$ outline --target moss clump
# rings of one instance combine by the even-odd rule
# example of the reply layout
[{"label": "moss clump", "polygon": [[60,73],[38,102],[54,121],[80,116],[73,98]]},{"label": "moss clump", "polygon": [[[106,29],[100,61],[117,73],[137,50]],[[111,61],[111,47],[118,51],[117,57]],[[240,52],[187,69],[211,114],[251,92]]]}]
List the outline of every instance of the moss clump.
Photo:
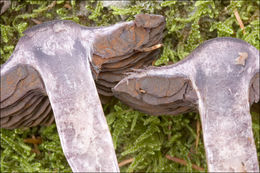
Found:
[{"label": "moss clump", "polygon": [[[177,62],[185,57],[200,44],[206,40],[217,37],[227,36],[243,39],[259,49],[260,34],[259,19],[259,0],[247,1],[131,1],[126,7],[118,7],[114,6],[103,7],[103,1],[66,1],[62,0],[54,1],[43,1],[27,0],[25,1],[14,1],[5,13],[0,17],[1,37],[1,55],[0,64],[4,63],[11,55],[19,38],[23,35],[23,31],[37,23],[57,19],[72,20],[80,24],[88,26],[103,26],[113,24],[122,20],[127,21],[134,19],[134,15],[141,13],[161,14],[166,17],[166,27],[165,36],[163,41],[164,45],[160,58],[156,61],[155,65],[159,66]],[[175,116],[151,116],[135,111],[115,100],[114,102],[103,106],[116,148],[118,161],[120,162],[133,157],[132,163],[121,167],[121,171],[171,172],[191,172],[196,170],[192,168],[192,163],[207,169],[201,131],[197,134],[199,115],[192,113]],[[67,172],[71,171],[63,154],[55,125],[47,127],[39,127],[11,130],[1,129],[1,172]],[[260,157],[259,113],[252,113],[254,135],[258,153],[258,157]],[[42,143],[37,145],[25,143],[24,140],[33,136],[41,137]],[[166,155],[174,156],[187,162],[186,166],[167,160]],[[233,13],[237,10],[244,24],[244,32],[240,27]],[[196,148],[196,141],[199,142]]]}]

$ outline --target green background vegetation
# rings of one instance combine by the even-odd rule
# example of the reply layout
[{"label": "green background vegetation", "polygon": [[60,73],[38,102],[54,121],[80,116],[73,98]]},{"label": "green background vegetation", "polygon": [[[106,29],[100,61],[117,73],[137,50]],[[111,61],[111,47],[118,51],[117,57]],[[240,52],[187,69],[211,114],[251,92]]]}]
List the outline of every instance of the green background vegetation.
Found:
[{"label": "green background vegetation", "polygon": [[[134,15],[141,13],[160,14],[166,17],[166,28],[161,57],[154,64],[158,66],[177,62],[185,57],[200,44],[206,40],[213,38],[226,36],[239,38],[248,42],[260,50],[259,1],[255,0],[247,1],[190,1],[130,1],[127,6],[114,6],[104,7],[102,1],[68,1],[60,0],[55,2],[51,1],[19,0],[13,2],[6,12],[0,17],[1,35],[1,55],[0,64],[4,63],[11,55],[19,38],[23,35],[23,31],[39,22],[43,22],[56,19],[71,20],[86,26],[107,26],[122,21],[134,20]],[[121,167],[121,171],[136,172],[140,171],[155,172],[171,172],[178,171],[193,172],[192,163],[206,169],[206,161],[201,130],[197,132],[199,121],[199,114],[191,113],[175,116],[152,116],[133,110],[114,99],[108,104],[103,106],[110,129],[119,162],[133,157],[133,162]],[[1,129],[1,172],[42,172],[46,171],[59,172],[67,172],[71,171],[63,154],[55,124],[48,127],[39,127],[9,130]],[[254,136],[258,153],[258,159],[260,156],[260,131],[259,113],[252,112]],[[34,145],[23,141],[27,138],[32,138],[32,136],[41,137],[42,143],[37,145],[40,152],[37,153]],[[167,159],[166,154],[185,160],[188,164],[182,165]],[[244,24],[245,34],[241,29],[234,15],[234,10],[237,10]],[[198,147],[196,147],[196,139],[198,139]]]}]

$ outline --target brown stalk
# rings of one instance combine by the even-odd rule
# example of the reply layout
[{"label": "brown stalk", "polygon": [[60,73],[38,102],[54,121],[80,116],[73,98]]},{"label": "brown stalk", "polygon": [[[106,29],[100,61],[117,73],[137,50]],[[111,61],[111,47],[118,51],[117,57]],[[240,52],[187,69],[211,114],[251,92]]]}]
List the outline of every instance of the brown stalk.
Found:
[{"label": "brown stalk", "polygon": [[26,143],[30,143],[34,145],[34,149],[32,149],[32,153],[33,152],[37,154],[40,154],[40,151],[38,147],[39,146],[37,145],[42,143],[42,139],[39,137],[40,138],[35,138],[34,134],[32,137],[33,138],[30,138],[24,139],[25,144]]},{"label": "brown stalk", "polygon": [[24,139],[25,144],[26,143],[37,144],[41,144],[42,143],[42,139],[39,137],[35,138],[35,136],[32,136],[32,138],[28,138]]},{"label": "brown stalk", "polygon": [[244,34],[245,34],[244,25],[237,10],[237,9],[234,10],[234,14],[236,18],[236,20],[237,20],[239,24],[241,29],[242,29],[243,33]]},{"label": "brown stalk", "polygon": [[[187,166],[187,161],[183,160],[179,158],[170,156],[171,155],[166,155],[165,157],[170,160],[174,162],[179,163],[179,164]],[[205,171],[205,169],[198,166],[194,164],[192,164],[192,168],[196,170],[203,171]]]},{"label": "brown stalk", "polygon": [[197,128],[197,134],[196,139],[195,148],[196,154],[197,152],[198,147],[200,136],[200,122],[198,118],[197,122],[196,127],[197,125],[196,130]]},{"label": "brown stalk", "polygon": [[30,19],[36,24],[41,24],[42,22],[36,19],[32,19],[34,18]]},{"label": "brown stalk", "polygon": [[53,8],[56,4],[56,1],[53,1],[49,6],[48,4],[48,9],[49,9]]},{"label": "brown stalk", "polygon": [[[171,136],[171,134],[168,134],[168,140],[170,140]],[[168,127],[169,130],[171,130],[171,124],[169,124]],[[169,120],[170,122],[170,117]]]},{"label": "brown stalk", "polygon": [[157,44],[153,46],[146,48],[137,49],[138,51],[143,52],[148,52],[159,48],[163,46],[163,44],[159,43],[161,44]]},{"label": "brown stalk", "polygon": [[120,167],[121,167],[132,162],[133,162],[134,158],[129,158],[131,159],[127,159],[123,161],[118,164],[119,166]]},{"label": "brown stalk", "polygon": [[72,8],[71,5],[66,3],[64,6],[66,8],[70,10]]}]

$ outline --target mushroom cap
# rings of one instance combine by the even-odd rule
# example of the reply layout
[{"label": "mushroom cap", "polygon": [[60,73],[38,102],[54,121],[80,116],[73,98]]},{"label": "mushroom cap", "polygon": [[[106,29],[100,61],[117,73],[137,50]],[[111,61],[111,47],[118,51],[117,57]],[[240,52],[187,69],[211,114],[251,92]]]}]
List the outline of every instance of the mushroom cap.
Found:
[{"label": "mushroom cap", "polygon": [[135,20],[128,23],[127,24],[123,23],[116,24],[113,28],[105,30],[105,32],[100,32],[97,29],[98,34],[96,34],[95,39],[93,45],[93,55],[91,63],[94,77],[99,94],[105,96],[113,96],[111,89],[121,80],[126,77],[126,73],[130,72],[132,69],[136,69],[143,68],[152,64],[152,63],[159,55],[161,49],[152,49],[149,51],[143,51],[148,48],[158,44],[162,43],[163,35],[163,31],[165,27],[165,22],[164,17],[159,15],[143,14],[137,14]]},{"label": "mushroom cap", "polygon": [[[30,127],[38,125],[48,125],[54,122],[53,112],[48,98],[44,84],[39,73],[33,67],[19,62],[19,55],[17,55],[18,50],[27,47],[40,45],[39,40],[43,39],[51,50],[52,46],[51,40],[53,35],[49,35],[48,30],[50,28],[57,34],[62,34],[61,30],[66,30],[66,28],[73,28],[70,30],[81,35],[83,45],[86,40],[92,40],[91,45],[93,48],[90,63],[93,76],[100,96],[113,96],[111,89],[132,69],[141,68],[151,64],[154,59],[158,57],[160,49],[148,51],[141,51],[145,48],[153,46],[162,42],[163,32],[165,25],[164,17],[157,15],[139,14],[134,21],[126,22],[121,23],[106,27],[92,28],[81,26],[71,21],[56,21],[46,22],[35,26],[29,29],[24,32],[25,36],[20,39],[12,56],[5,64],[1,66],[1,97],[0,101],[1,105],[0,109],[1,113],[1,127],[10,129],[24,127]],[[84,35],[85,32],[89,35]],[[55,53],[55,48],[52,53]],[[15,65],[9,65],[13,63]]]},{"label": "mushroom cap", "polygon": [[40,76],[38,72],[33,68],[27,65],[21,65],[21,64],[11,68],[5,73],[1,77],[1,125],[2,128],[12,129],[14,128],[35,126],[40,124],[43,125],[49,125],[54,122],[54,118],[50,103],[45,90],[44,85]]},{"label": "mushroom cap", "polygon": [[[248,56],[252,56],[248,61],[249,65],[245,67],[249,74],[254,74],[253,76],[245,77],[248,79],[249,91],[249,101],[250,105],[259,102],[259,66],[254,62],[259,52],[258,50],[249,44],[241,40],[227,37],[217,38],[206,41],[198,47],[184,59],[175,64],[161,67],[150,67],[145,70],[139,70],[130,74],[130,75],[122,80],[112,89],[115,97],[116,97],[126,104],[135,109],[152,115],[177,115],[182,113],[198,111],[198,107],[199,101],[197,93],[204,93],[204,91],[194,87],[194,84],[198,86],[205,85],[213,85],[214,81],[222,81],[221,77],[215,79],[209,80],[202,74],[206,73],[210,76],[214,70],[225,73],[228,70],[234,70],[229,74],[234,73],[234,77],[229,79],[231,83],[235,81],[243,71],[243,64],[237,64],[236,57],[243,55],[243,50],[248,52]],[[225,65],[219,65],[225,62]],[[235,86],[230,85],[231,88]]]}]

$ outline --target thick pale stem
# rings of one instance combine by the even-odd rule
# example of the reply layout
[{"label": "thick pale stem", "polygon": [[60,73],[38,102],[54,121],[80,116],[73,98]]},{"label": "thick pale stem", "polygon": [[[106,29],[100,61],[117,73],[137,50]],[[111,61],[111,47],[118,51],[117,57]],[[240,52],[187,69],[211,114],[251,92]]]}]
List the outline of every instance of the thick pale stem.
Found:
[{"label": "thick pale stem", "polygon": [[[243,90],[232,90],[222,85],[222,90],[219,90],[218,93],[212,91],[210,87],[205,87],[203,95],[200,95],[202,99],[199,105],[200,114],[202,123],[204,143],[207,157],[208,169],[211,172],[224,172],[228,171],[243,172],[258,172],[259,168],[257,158],[256,149],[253,136],[251,116],[249,112],[249,107],[248,98],[244,98]],[[237,88],[243,88],[238,86]]]},{"label": "thick pale stem", "polygon": [[[53,57],[46,55],[43,56],[41,51],[35,50],[35,54],[39,57],[38,62],[41,65],[35,66],[40,73],[46,88],[47,93],[53,110],[63,150],[66,157],[74,173],[75,172],[119,172],[118,165],[109,129],[105,118],[93,78],[91,72],[87,56],[89,52],[85,53],[80,43],[75,43],[76,49],[72,50],[72,55],[66,53]],[[48,58],[52,61],[47,61]]]},{"label": "thick pale stem", "polygon": [[[259,172],[259,168],[256,149],[253,136],[251,116],[249,112],[249,97],[251,102],[257,102],[259,99],[259,92],[257,89],[259,78],[254,76],[259,72],[259,51],[249,44],[237,39],[231,38],[217,38],[206,42],[193,51],[187,58],[175,64],[168,66],[146,70],[139,74],[133,74],[118,83],[113,90],[115,96],[121,99],[121,100],[139,110],[156,115],[163,114],[174,114],[191,110],[193,106],[197,105],[200,113],[205,147],[209,172],[235,172]],[[250,81],[254,79],[256,82]]]}]

